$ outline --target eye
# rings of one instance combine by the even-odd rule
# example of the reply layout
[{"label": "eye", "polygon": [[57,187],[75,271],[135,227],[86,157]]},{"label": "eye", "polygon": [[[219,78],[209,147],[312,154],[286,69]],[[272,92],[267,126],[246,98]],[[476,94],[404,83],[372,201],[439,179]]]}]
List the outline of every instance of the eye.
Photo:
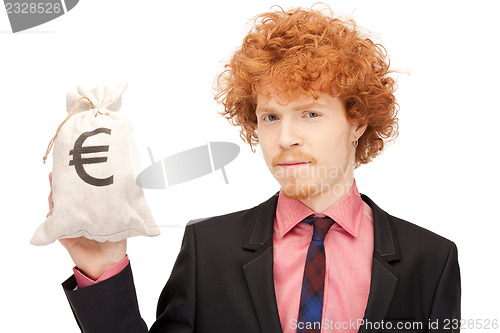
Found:
[{"label": "eye", "polygon": [[278,117],[277,116],[273,114],[268,114],[270,115],[266,115],[264,118],[264,120],[269,121],[274,121],[278,119]]},{"label": "eye", "polygon": [[319,114],[315,112],[307,112],[306,115],[307,117],[314,118],[319,116]]}]

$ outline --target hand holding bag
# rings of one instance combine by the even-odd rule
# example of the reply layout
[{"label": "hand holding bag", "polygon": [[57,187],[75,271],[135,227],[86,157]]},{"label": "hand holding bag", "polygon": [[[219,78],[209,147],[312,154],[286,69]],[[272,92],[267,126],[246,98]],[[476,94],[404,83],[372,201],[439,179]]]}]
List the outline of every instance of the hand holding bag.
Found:
[{"label": "hand holding bag", "polygon": [[122,240],[129,237],[141,235],[148,236],[156,236],[160,233],[147,204],[142,188],[136,184],[136,177],[140,171],[139,155],[134,141],[131,121],[123,112],[119,112],[122,102],[122,95],[128,85],[125,81],[112,90],[101,85],[91,90],[78,86],[78,92],[68,92],[67,97],[67,117],[59,127],[47,150],[46,157],[53,145],[52,198],[54,205],[53,213],[37,229],[31,241],[32,245],[48,245],[57,239],[83,237],[101,242]]}]

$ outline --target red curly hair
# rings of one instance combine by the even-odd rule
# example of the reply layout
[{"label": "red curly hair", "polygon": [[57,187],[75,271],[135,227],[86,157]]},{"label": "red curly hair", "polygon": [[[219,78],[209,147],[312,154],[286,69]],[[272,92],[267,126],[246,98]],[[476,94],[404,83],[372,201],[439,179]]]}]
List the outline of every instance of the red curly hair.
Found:
[{"label": "red curly hair", "polygon": [[352,19],[344,20],[327,15],[317,10],[297,8],[286,12],[282,10],[258,15],[255,19],[253,27],[222,73],[218,76],[215,99],[223,104],[225,110],[221,113],[234,125],[241,126],[240,137],[253,148],[258,141],[257,133],[256,100],[259,88],[266,84],[270,84],[279,92],[286,95],[290,91],[298,90],[317,98],[318,82],[320,91],[342,99],[347,118],[367,125],[367,129],[358,140],[355,156],[355,167],[368,163],[383,150],[385,142],[395,139],[398,134],[397,104],[394,95],[396,83],[389,75],[389,60],[383,46],[374,43],[361,32]]}]

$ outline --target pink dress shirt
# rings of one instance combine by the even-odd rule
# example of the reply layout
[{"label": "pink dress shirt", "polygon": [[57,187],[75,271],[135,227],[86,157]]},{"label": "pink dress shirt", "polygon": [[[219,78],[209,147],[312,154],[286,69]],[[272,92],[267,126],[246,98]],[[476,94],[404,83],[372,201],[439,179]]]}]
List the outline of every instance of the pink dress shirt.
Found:
[{"label": "pink dress shirt", "polygon": [[[323,310],[322,333],[336,330],[349,333],[358,332],[357,320],[363,318],[369,295],[373,252],[373,214],[371,209],[361,198],[354,179],[352,187],[344,197],[321,214],[317,214],[301,202],[279,194],[274,225],[273,241],[274,261],[274,278],[276,297],[281,324],[284,333],[296,332],[302,280],[307,252],[313,233],[313,227],[300,222],[311,214],[330,217],[336,222],[326,236],[324,240],[326,260],[325,290]],[[119,273],[128,265],[129,260],[127,255],[121,262],[111,267],[96,281],[86,277],[76,266],[73,270],[79,289],[102,281]]]},{"label": "pink dress shirt", "polygon": [[336,330],[344,332],[358,332],[357,320],[363,318],[369,294],[374,243],[373,228],[373,214],[371,208],[362,200],[354,180],[351,190],[344,197],[321,214],[317,214],[298,200],[287,198],[280,191],[274,223],[273,243],[274,259],[274,279],[277,304],[283,333],[296,332],[302,282],[307,251],[313,234],[313,226],[300,222],[311,214],[323,216],[327,215],[336,222],[327,233],[324,243],[326,259],[325,289],[323,311],[322,332],[332,332]]},{"label": "pink dress shirt", "polygon": [[124,259],[118,263],[108,268],[101,277],[96,280],[90,278],[85,275],[75,266],[73,270],[78,287],[81,289],[100,282],[105,280],[119,273],[129,264],[129,259],[127,254]]}]

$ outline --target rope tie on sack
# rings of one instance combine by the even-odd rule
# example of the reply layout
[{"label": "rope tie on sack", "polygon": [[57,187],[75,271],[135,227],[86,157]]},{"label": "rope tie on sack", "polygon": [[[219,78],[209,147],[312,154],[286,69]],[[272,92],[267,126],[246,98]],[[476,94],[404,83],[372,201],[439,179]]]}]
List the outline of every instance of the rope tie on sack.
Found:
[{"label": "rope tie on sack", "polygon": [[43,162],[45,165],[46,159],[50,151],[59,132],[61,128],[64,124],[82,103],[85,103],[91,109],[95,109],[95,107],[93,103],[86,97],[81,97],[75,104],[75,105],[72,110],[62,122],[57,129],[55,134],[54,136],[49,143],[45,154],[43,158]]}]

